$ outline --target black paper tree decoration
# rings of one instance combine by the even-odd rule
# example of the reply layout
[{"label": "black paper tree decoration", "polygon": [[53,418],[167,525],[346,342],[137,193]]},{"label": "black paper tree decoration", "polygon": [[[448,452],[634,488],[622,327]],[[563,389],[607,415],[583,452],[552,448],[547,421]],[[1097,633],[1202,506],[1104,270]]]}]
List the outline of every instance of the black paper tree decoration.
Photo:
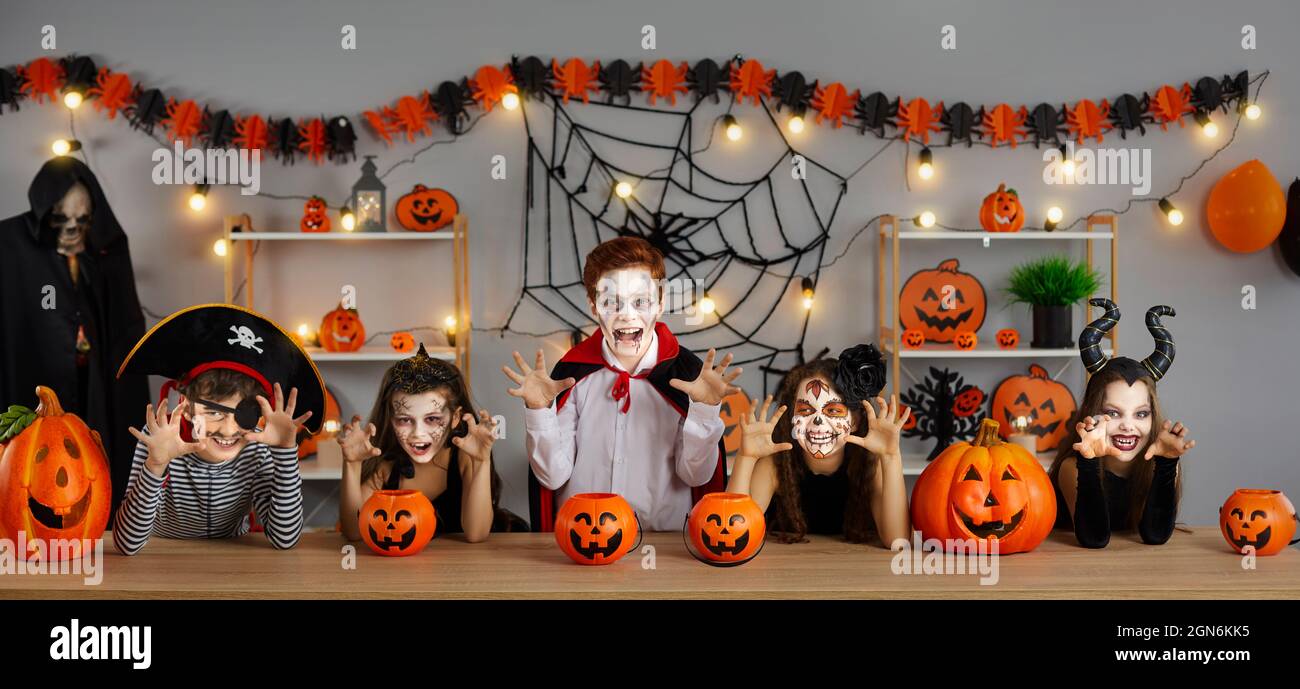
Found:
[{"label": "black paper tree decoration", "polygon": [[910,422],[903,432],[903,437],[934,438],[937,443],[926,459],[930,462],[955,441],[971,439],[983,416],[982,409],[986,394],[979,388],[965,383],[961,375],[953,371],[931,367],[929,376],[921,383],[904,392],[901,397],[902,403],[911,409],[911,416],[915,423]]},{"label": "black paper tree decoration", "polygon": [[[525,202],[523,288],[499,332],[527,332],[513,327],[526,301],[535,316],[560,321],[563,332],[594,330],[581,278],[583,258],[597,243],[621,235],[642,236],[664,254],[668,280],[696,280],[710,296],[719,295],[717,312],[683,328],[668,321],[685,345],[697,351],[711,347],[734,354],[737,365],[759,362],[767,389],[769,376],[784,372],[773,363],[803,363],[808,311],[800,307],[800,285],[805,277],[816,284],[834,217],[847,188],[847,179],[789,146],[767,103],[747,120],[753,139],[775,144],[773,159],[760,161],[757,177],[741,180],[724,179],[698,163],[694,137],[706,120],[695,112],[713,101],[705,97],[676,111],[596,101],[572,110],[548,87],[541,96],[547,108],[523,101],[529,151]],[[806,173],[801,180],[790,174],[794,155],[803,155]],[[719,115],[710,115],[708,137],[722,139]],[[633,194],[622,199],[614,191],[619,181],[633,185]],[[693,305],[701,294],[697,291],[686,298]],[[605,127],[595,126],[603,110]]]}]

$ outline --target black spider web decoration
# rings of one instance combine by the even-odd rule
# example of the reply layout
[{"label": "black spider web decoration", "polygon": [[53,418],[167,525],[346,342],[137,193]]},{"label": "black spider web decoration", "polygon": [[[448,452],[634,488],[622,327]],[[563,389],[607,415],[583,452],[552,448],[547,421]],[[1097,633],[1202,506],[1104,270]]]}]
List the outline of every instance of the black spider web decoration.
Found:
[{"label": "black spider web decoration", "polygon": [[[643,237],[664,254],[668,280],[696,279],[708,295],[721,285],[727,301],[697,327],[674,330],[681,339],[735,354],[734,365],[760,364],[765,395],[769,376],[786,373],[778,364],[803,363],[809,312],[797,302],[798,287],[805,277],[817,284],[832,224],[847,189],[847,179],[792,147],[765,102],[766,124],[780,136],[780,154],[754,167],[765,171],[750,180],[731,180],[712,173],[694,159],[709,147],[721,116],[711,118],[709,145],[693,151],[694,123],[703,98],[685,112],[592,101],[585,112],[611,108],[622,111],[617,119],[642,118],[661,126],[630,127],[637,132],[670,130],[663,142],[596,127],[576,119],[559,97],[548,91],[540,94],[544,108],[531,108],[525,97],[523,111],[528,144],[527,180],[524,199],[523,286],[500,332],[522,332],[511,327],[526,302],[566,327],[552,332],[589,332],[596,327],[581,279],[582,263],[588,251],[601,241],[623,235]],[[776,311],[783,306],[800,311],[796,324],[783,324]],[[634,185],[634,194],[623,200],[614,193],[614,186],[623,180]],[[806,174],[797,180],[790,173],[795,155],[802,155]],[[552,113],[549,130],[537,127],[535,110]],[[661,125],[665,117],[681,121],[674,131]],[[694,306],[696,293],[684,296]]]}]

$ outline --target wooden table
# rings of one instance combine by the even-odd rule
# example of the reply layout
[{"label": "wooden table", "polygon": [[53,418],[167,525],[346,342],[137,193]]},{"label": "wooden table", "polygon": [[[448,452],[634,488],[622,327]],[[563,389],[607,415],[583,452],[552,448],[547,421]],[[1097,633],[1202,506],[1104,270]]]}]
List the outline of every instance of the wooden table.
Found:
[{"label": "wooden table", "polygon": [[648,533],[644,543],[655,547],[655,569],[644,569],[635,553],[610,566],[588,567],[573,564],[558,550],[550,534],[493,534],[487,543],[469,544],[451,537],[434,540],[420,555],[406,558],[378,558],[358,542],[354,570],[342,568],[344,539],[337,533],[308,533],[292,551],[274,551],[260,533],[231,540],[171,540],[154,537],[136,557],[121,557],[106,544],[101,585],[85,586],[80,575],[0,575],[0,598],[215,598],[219,599],[414,598],[741,598],[1300,598],[1300,553],[1293,547],[1276,556],[1258,558],[1256,570],[1243,570],[1241,557],[1229,551],[1216,527],[1196,527],[1189,532],[1179,530],[1164,547],[1145,546],[1127,535],[1116,536],[1106,550],[1092,551],[1078,547],[1069,532],[1056,532],[1034,552],[1000,558],[996,585],[980,586],[980,575],[896,575],[890,570],[894,553],[879,547],[853,545],[834,538],[813,537],[809,543],[785,545],[772,541],[755,561],[736,568],[713,568],[694,561],[684,550],[679,533]]}]

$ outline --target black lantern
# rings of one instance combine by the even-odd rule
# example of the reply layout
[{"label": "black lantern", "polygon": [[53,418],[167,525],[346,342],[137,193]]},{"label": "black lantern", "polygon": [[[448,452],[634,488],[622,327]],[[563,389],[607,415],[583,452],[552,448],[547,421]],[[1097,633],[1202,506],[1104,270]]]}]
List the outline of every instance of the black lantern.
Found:
[{"label": "black lantern", "polygon": [[357,230],[364,232],[386,232],[386,188],[376,173],[377,169],[373,161],[375,156],[366,155],[362,167],[362,175],[354,185],[350,206],[356,217],[355,225]]}]

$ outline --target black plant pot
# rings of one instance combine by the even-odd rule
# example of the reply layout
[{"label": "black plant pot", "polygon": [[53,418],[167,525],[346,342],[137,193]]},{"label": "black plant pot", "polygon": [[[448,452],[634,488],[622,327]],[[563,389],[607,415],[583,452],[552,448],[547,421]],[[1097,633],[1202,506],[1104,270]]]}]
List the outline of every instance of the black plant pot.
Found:
[{"label": "black plant pot", "polygon": [[1070,305],[1059,306],[1033,305],[1032,309],[1033,321],[1033,338],[1030,347],[1039,348],[1063,348],[1070,347],[1075,344],[1072,334],[1072,310]]}]

